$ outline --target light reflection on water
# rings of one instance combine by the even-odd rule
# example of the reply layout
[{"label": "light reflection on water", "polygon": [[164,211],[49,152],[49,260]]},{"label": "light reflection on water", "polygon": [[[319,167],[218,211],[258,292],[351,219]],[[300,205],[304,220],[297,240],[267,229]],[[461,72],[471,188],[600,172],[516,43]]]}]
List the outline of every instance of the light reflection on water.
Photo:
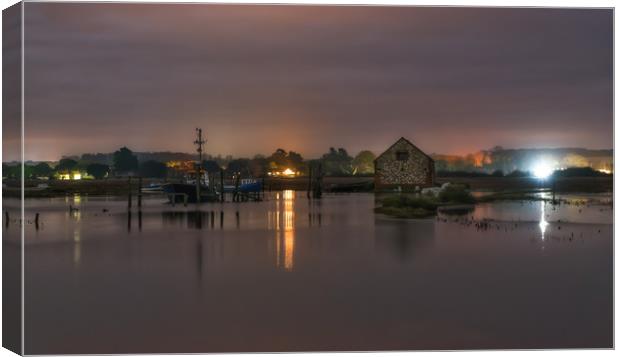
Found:
[{"label": "light reflection on water", "polygon": [[268,230],[275,230],[275,247],[276,267],[282,268],[286,271],[292,271],[293,267],[295,243],[295,215],[294,210],[295,192],[291,190],[286,190],[281,194],[277,192],[275,202],[275,209],[270,209],[267,213]]},{"label": "light reflection on water", "polygon": [[540,220],[539,225],[541,232],[541,239],[544,240],[545,238],[545,232],[547,228],[548,224],[545,217],[545,208],[546,202],[541,200],[540,205],[540,212],[541,210],[540,216]]},{"label": "light reflection on water", "polygon": [[[373,214],[373,194],[327,195],[321,200],[308,201],[304,194],[286,190],[260,202],[167,206],[159,198],[145,199],[142,213],[127,214],[125,199],[80,198],[79,210],[69,212],[69,204],[76,206],[75,199],[29,200],[26,215],[41,214],[40,230],[27,223],[26,282],[27,353],[209,352],[230,351],[516,348],[607,346],[611,342],[612,242],[611,210],[605,206],[553,206],[540,202],[507,202],[481,205],[463,217],[492,220],[493,226],[484,232],[460,220],[398,220]],[[3,231],[10,234],[16,227],[10,226]],[[580,314],[576,315],[573,306],[580,306]]]}]

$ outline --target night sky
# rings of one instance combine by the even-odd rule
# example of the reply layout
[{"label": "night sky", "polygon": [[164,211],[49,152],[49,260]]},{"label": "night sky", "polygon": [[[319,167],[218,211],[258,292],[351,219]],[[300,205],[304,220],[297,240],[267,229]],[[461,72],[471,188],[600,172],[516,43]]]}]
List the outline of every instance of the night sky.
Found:
[{"label": "night sky", "polygon": [[557,147],[611,148],[613,144],[612,89],[612,10],[436,8],[404,7],[349,7],[106,4],[63,4],[25,3],[25,81],[26,159],[57,160],[61,155],[112,151],[125,145],[136,151],[193,151],[194,127],[202,127],[207,134],[207,153],[241,156],[270,153],[279,147],[300,152],[307,158],[317,157],[331,146],[344,147],[354,154],[365,148],[379,153],[403,135],[428,153],[463,154],[499,145],[510,148]]}]

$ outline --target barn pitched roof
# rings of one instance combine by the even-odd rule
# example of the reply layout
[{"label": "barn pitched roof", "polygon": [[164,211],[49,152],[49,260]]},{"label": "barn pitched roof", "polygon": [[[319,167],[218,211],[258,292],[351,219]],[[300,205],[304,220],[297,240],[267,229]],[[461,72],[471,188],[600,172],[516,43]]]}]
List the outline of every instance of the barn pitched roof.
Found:
[{"label": "barn pitched roof", "polygon": [[409,145],[420,152],[433,162],[434,162],[434,159],[416,146],[410,141],[404,137],[401,137],[395,142],[391,146],[378,156],[376,157],[375,161],[377,160],[388,153],[391,149],[399,143],[399,142],[404,141]]}]

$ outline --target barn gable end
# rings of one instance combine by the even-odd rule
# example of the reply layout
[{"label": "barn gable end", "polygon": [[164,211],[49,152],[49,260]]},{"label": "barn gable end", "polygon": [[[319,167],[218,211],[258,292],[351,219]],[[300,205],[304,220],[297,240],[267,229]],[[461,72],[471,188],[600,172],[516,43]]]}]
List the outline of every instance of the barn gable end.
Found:
[{"label": "barn gable end", "polygon": [[435,176],[433,159],[418,148],[408,140],[402,137],[375,159],[375,186],[378,190],[391,189],[412,189],[416,187],[429,187],[434,185],[434,180]]}]

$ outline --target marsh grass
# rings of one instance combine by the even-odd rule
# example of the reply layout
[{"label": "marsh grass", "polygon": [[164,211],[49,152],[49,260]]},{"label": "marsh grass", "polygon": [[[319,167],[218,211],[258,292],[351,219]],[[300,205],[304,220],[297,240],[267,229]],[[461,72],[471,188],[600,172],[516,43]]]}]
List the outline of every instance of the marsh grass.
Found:
[{"label": "marsh grass", "polygon": [[476,200],[466,188],[464,185],[450,185],[442,190],[439,194],[438,199],[443,204],[472,204],[476,203]]},{"label": "marsh grass", "polygon": [[375,212],[398,218],[424,218],[436,215],[439,206],[453,205],[472,204],[476,202],[475,198],[471,194],[463,185],[454,185],[442,190],[438,197],[429,194],[412,196],[406,195],[396,195],[387,197],[380,202],[382,206],[375,208]]}]

